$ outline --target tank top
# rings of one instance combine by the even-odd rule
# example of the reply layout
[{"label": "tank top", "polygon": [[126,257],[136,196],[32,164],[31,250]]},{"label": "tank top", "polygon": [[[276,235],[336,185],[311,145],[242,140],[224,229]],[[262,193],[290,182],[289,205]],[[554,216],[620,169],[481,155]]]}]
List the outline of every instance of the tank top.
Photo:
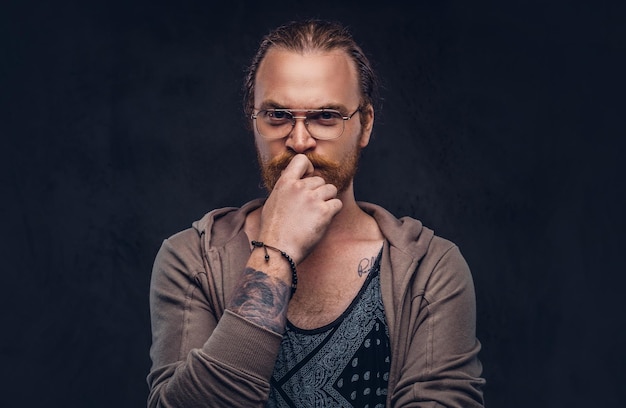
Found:
[{"label": "tank top", "polygon": [[358,294],[344,313],[333,322],[320,328],[309,330],[300,329],[288,322],[286,331],[283,337],[271,380],[270,397],[266,406],[272,408],[297,407],[342,407],[381,408],[385,406],[391,355],[388,331],[380,289],[380,265],[381,251]]}]

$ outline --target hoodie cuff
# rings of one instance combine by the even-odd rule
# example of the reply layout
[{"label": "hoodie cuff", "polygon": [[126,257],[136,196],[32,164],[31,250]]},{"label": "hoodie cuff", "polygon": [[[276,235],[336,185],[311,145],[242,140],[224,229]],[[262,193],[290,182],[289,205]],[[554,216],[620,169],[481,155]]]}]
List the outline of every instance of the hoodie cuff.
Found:
[{"label": "hoodie cuff", "polygon": [[220,361],[236,369],[268,381],[271,377],[282,339],[282,335],[261,327],[226,309],[223,315],[210,338],[205,344],[203,348],[208,355],[218,356]]}]

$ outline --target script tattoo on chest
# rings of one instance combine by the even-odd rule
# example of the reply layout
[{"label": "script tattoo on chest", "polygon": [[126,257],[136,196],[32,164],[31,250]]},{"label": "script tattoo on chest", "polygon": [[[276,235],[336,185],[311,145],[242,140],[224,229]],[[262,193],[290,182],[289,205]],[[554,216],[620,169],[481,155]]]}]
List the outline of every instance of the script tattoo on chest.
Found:
[{"label": "script tattoo on chest", "polygon": [[265,273],[251,268],[246,268],[241,278],[240,284],[233,295],[228,308],[233,312],[261,326],[278,333],[283,333],[286,325],[286,311],[290,296],[290,287],[283,281],[277,278],[271,277]]},{"label": "script tattoo on chest", "polygon": [[376,257],[372,257],[370,258],[364,258],[359,262],[358,267],[358,276],[361,277],[368,274],[372,269],[375,263],[376,259]]}]

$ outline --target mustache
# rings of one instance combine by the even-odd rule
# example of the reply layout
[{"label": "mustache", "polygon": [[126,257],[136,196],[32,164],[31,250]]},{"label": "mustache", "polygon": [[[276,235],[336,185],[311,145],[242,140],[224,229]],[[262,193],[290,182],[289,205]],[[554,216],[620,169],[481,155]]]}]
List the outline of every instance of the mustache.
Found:
[{"label": "mustache", "polygon": [[[315,169],[321,171],[336,169],[340,167],[339,164],[327,159],[325,159],[316,154],[308,151],[305,155],[310,161]],[[277,172],[282,172],[288,165],[293,158],[297,153],[290,151],[288,151],[271,160],[267,163],[267,167]]]},{"label": "mustache", "polygon": [[[338,161],[335,161],[324,158],[313,152],[304,153],[312,164],[315,171],[325,182],[336,186],[339,191],[344,191],[349,187],[356,172],[360,150],[357,146],[352,153],[346,155]],[[263,183],[266,189],[271,192],[285,169],[297,153],[289,150],[266,162],[259,157],[259,161]]]}]

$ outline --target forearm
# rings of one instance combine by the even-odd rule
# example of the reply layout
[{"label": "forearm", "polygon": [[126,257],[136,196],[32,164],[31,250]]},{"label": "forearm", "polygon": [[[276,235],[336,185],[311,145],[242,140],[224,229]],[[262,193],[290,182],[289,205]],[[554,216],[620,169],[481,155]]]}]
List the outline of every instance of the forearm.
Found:
[{"label": "forearm", "polygon": [[276,333],[283,333],[286,322],[286,313],[290,289],[285,282],[279,279],[268,275],[264,272],[247,267],[242,276],[240,285],[238,287],[228,308],[229,310],[247,320]]},{"label": "forearm", "polygon": [[239,283],[230,301],[228,309],[247,320],[276,333],[282,334],[285,330],[287,309],[291,292],[291,288],[289,283],[288,264],[278,253],[270,255],[260,249],[252,253],[245,270],[240,278]]},{"label": "forearm", "polygon": [[[185,248],[180,247],[180,240],[173,243],[166,241],[156,259],[151,283],[150,304],[152,319],[153,342],[151,350],[152,366],[148,379],[150,390],[149,407],[213,407],[264,406],[269,390],[269,381],[282,337],[279,333],[231,311],[227,310],[221,313],[214,309],[215,300],[208,297],[209,289],[208,276],[200,258],[196,259],[183,255]],[[251,301],[241,303],[243,311],[251,306]]]}]

